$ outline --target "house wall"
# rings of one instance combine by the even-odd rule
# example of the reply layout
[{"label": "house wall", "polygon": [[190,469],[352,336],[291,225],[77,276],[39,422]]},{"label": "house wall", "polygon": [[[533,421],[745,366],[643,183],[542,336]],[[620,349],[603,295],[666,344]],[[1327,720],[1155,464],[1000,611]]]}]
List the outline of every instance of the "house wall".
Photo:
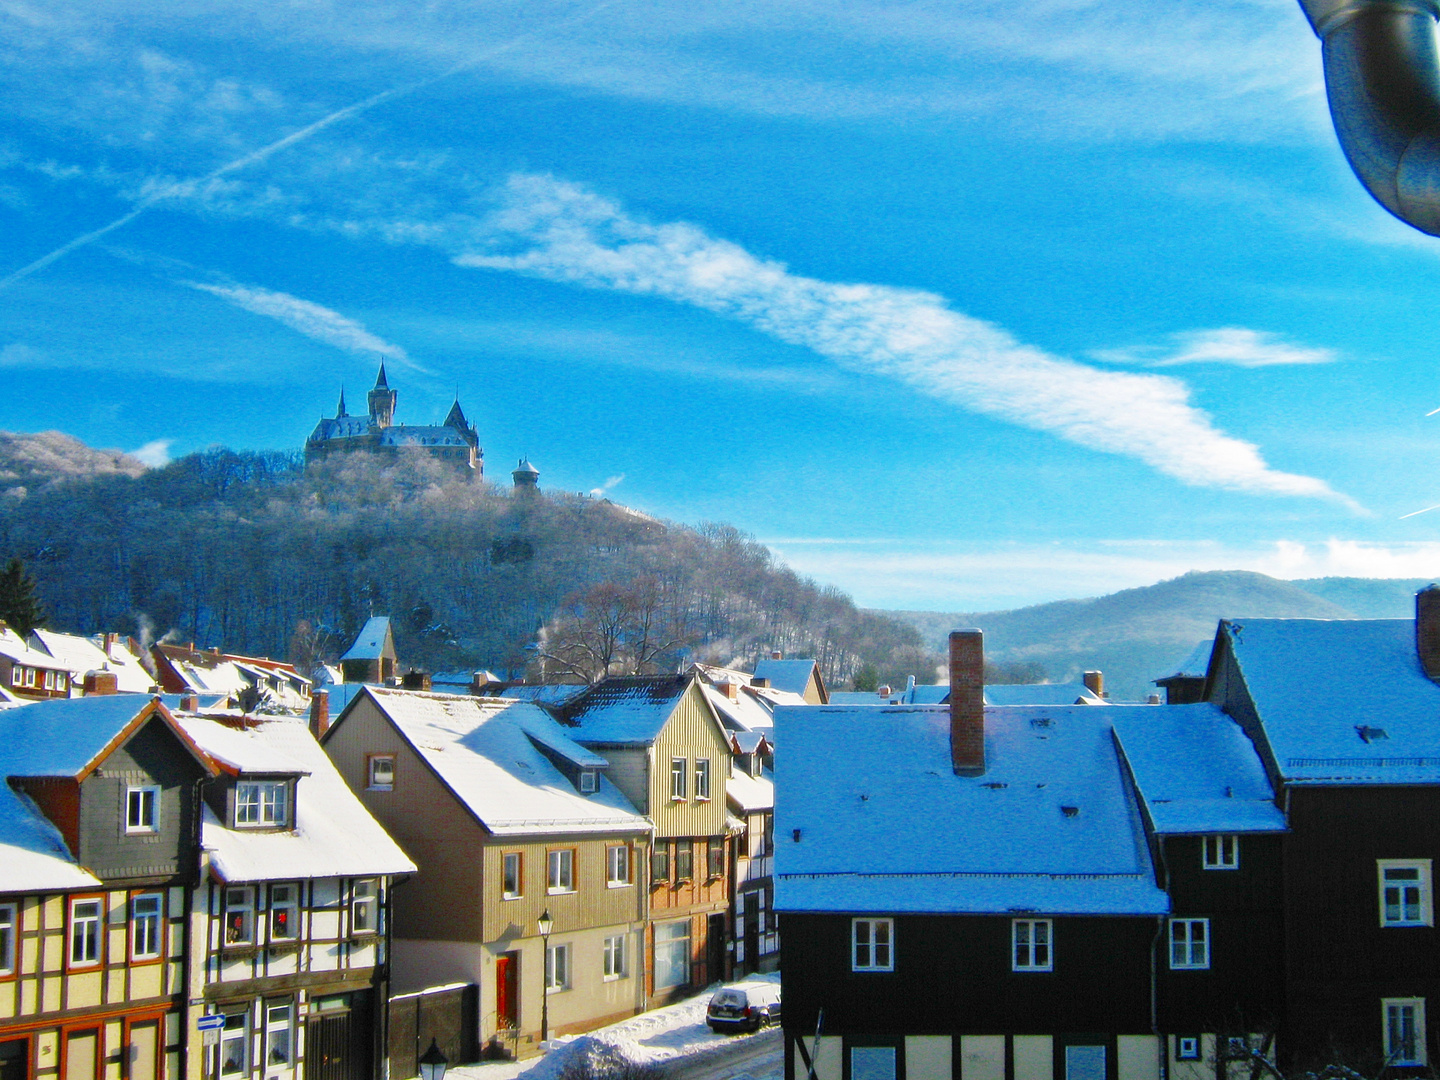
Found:
[{"label": "house wall", "polygon": [[[486,893],[483,935],[486,942],[534,935],[539,916],[548,909],[554,921],[556,934],[585,927],[611,926],[645,919],[645,873],[649,851],[645,834],[619,834],[606,837],[527,837],[519,843],[515,839],[493,838],[483,847],[481,879]],[[550,851],[572,850],[576,889],[570,893],[549,893],[547,870]],[[607,850],[614,846],[625,846],[630,850],[631,885],[610,887],[607,880]],[[522,893],[517,899],[503,898],[503,860],[506,853],[520,854]]]},{"label": "house wall", "polygon": [[[652,744],[648,807],[647,812],[656,826],[657,838],[695,837],[724,834],[726,817],[725,780],[729,771],[729,747],[719,726],[703,697],[697,681],[693,680]],[[687,795],[682,801],[671,797],[671,761],[682,757],[687,763]],[[700,758],[710,762],[710,796],[708,800],[696,799],[694,789],[694,762]]]}]

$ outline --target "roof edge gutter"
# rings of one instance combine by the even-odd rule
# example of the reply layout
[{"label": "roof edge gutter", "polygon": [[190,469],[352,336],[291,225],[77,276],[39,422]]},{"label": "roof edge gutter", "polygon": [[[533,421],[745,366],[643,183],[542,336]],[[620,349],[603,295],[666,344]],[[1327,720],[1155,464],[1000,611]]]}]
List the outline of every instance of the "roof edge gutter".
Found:
[{"label": "roof edge gutter", "polygon": [[1352,169],[1372,196],[1393,215],[1420,231],[1440,237],[1440,61],[1437,57],[1435,23],[1440,14],[1438,0],[1299,0],[1321,42],[1327,95],[1337,137]]}]

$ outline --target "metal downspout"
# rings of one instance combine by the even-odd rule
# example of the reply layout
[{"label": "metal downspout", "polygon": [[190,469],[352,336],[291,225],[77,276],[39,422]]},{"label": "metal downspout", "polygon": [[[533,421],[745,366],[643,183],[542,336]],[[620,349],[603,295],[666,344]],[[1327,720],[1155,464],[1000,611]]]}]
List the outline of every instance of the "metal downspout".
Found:
[{"label": "metal downspout", "polygon": [[1437,58],[1435,23],[1440,13],[1436,0],[1299,0],[1321,42],[1327,95],[1338,139],[1351,167],[1372,196],[1396,217],[1427,234],[1440,236],[1440,62]]}]

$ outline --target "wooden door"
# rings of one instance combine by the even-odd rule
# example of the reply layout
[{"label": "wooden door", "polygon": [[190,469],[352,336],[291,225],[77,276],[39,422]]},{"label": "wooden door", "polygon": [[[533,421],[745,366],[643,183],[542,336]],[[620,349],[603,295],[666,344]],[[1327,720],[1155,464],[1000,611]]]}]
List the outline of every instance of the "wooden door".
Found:
[{"label": "wooden door", "polygon": [[347,1010],[313,1015],[306,1020],[306,1076],[311,1080],[361,1080],[353,1075],[350,1065],[352,1033],[351,1028],[351,1013]]},{"label": "wooden door", "polygon": [[518,976],[519,958],[518,953],[509,952],[498,956],[496,964],[496,1000],[497,1028],[502,1031],[518,1028]]},{"label": "wooden door", "polygon": [[159,1071],[161,1052],[159,1029],[160,1025],[157,1019],[130,1024],[129,1031],[128,1064],[125,1080],[161,1080]]}]

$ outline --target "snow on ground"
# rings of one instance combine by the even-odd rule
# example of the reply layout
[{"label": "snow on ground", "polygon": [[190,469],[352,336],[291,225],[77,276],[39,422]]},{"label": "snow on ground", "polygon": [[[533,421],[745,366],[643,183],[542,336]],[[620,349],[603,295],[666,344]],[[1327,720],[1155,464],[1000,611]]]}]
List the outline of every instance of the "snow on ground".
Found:
[{"label": "snow on ground", "polygon": [[[714,1034],[705,1024],[706,1006],[716,987],[712,986],[698,995],[678,1003],[659,1008],[584,1035],[554,1039],[545,1055],[518,1062],[497,1062],[453,1067],[446,1072],[446,1080],[513,1080],[522,1074],[526,1080],[556,1080],[568,1064],[589,1060],[603,1071],[606,1065],[633,1064],[662,1064],[680,1057],[723,1055],[749,1036]],[[740,982],[779,982],[779,973],[753,975]],[[777,1080],[779,1071],[757,1075],[753,1072],[744,1074],[754,1080]]]}]

